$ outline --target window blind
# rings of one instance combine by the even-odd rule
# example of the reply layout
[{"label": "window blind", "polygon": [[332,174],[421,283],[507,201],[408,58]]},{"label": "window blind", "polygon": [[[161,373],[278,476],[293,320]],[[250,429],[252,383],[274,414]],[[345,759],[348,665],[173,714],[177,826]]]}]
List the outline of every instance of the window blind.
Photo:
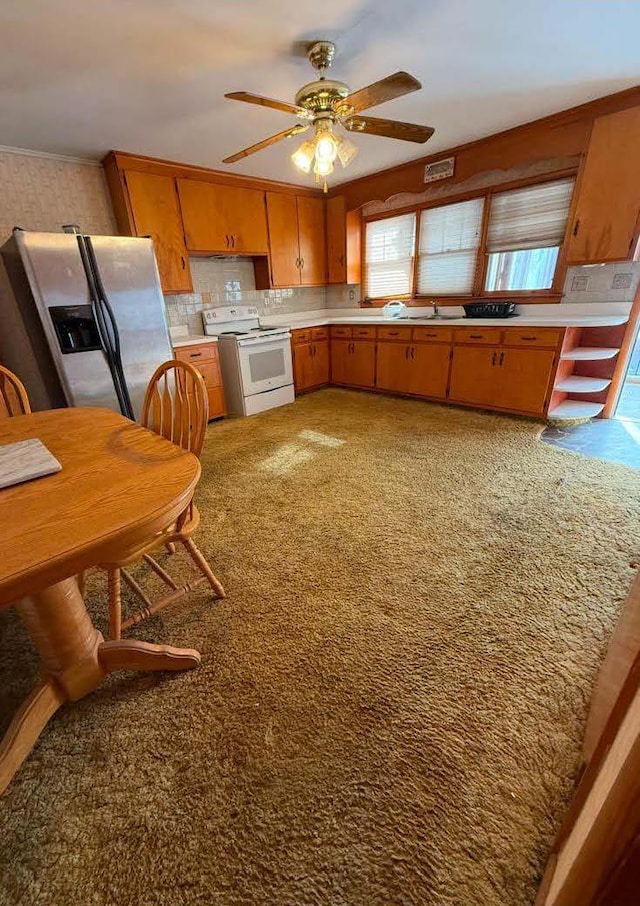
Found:
[{"label": "window blind", "polygon": [[483,197],[467,201],[423,210],[420,223],[420,241],[418,271],[418,293],[423,294],[467,294],[472,291],[481,231],[484,202]]},{"label": "window blind", "polygon": [[561,246],[565,231],[574,183],[573,177],[556,181],[497,194],[492,198],[487,237],[487,249],[489,253]]},{"label": "window blind", "polygon": [[410,213],[369,222],[365,225],[365,297],[375,299],[391,298],[410,295],[411,289],[415,237],[416,213]]}]

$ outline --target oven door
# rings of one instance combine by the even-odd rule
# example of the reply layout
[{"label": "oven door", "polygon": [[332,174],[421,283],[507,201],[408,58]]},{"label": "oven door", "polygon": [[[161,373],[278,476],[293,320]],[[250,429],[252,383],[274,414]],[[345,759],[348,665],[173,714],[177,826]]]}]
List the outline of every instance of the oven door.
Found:
[{"label": "oven door", "polygon": [[249,396],[293,384],[293,375],[290,336],[274,339],[254,340],[238,341],[238,350],[243,391],[243,396]]}]

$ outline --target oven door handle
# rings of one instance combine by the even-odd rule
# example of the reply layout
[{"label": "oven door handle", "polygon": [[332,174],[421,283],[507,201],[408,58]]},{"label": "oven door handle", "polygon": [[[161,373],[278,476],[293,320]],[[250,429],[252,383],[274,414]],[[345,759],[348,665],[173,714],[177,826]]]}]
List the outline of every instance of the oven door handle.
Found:
[{"label": "oven door handle", "polygon": [[288,345],[290,334],[276,337],[265,338],[264,340],[249,340],[245,341],[239,340],[237,343],[238,347],[245,349],[255,348],[267,345],[280,345],[284,344]]}]

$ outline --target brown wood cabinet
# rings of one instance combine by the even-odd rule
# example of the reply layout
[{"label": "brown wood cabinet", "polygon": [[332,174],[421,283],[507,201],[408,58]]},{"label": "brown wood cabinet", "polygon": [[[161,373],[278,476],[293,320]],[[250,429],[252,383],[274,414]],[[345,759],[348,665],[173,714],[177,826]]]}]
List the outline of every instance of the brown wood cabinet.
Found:
[{"label": "brown wood cabinet", "polygon": [[204,379],[207,392],[209,407],[209,420],[226,415],[226,407],[217,347],[215,343],[205,343],[196,345],[177,347],[174,352],[176,358],[194,365],[200,372]]},{"label": "brown wood cabinet", "polygon": [[327,266],[325,208],[324,199],[301,196],[296,199],[297,206],[300,266],[300,284],[305,285],[324,285],[327,281]]},{"label": "brown wood cabinet", "polygon": [[330,356],[328,327],[302,329],[292,331],[292,346],[294,373],[294,382],[296,393],[301,393],[328,384],[330,375]]},{"label": "brown wood cabinet", "polygon": [[326,281],[326,246],[324,200],[320,198],[288,195],[272,192],[266,192],[266,201],[269,242],[270,272],[268,285],[256,269],[256,288],[261,289],[272,287],[290,287],[302,285],[324,285]]},{"label": "brown wood cabinet", "polygon": [[552,349],[530,349],[502,346],[454,345],[449,390],[449,400],[534,415],[544,414],[552,379],[555,369],[556,351]]},{"label": "brown wood cabinet", "polygon": [[127,171],[124,177],[126,185],[132,220],[123,231],[131,235],[152,237],[162,288],[165,293],[192,292],[192,283],[175,180],[171,177],[136,171]]},{"label": "brown wood cabinet", "polygon": [[415,342],[408,343],[380,340],[377,346],[376,371],[376,385],[377,389],[399,393],[441,399],[446,399],[451,351],[449,344]]},{"label": "brown wood cabinet", "polygon": [[345,196],[337,195],[327,199],[326,206],[327,252],[327,272],[329,284],[359,284],[361,279],[361,217],[358,211],[346,212]]},{"label": "brown wood cabinet", "polygon": [[376,340],[339,338],[331,336],[331,382],[334,384],[372,389],[375,387],[376,350]]},{"label": "brown wood cabinet", "polygon": [[241,255],[268,255],[268,244],[265,193],[257,189],[243,188],[192,179],[178,179],[177,183],[187,248],[193,253],[231,253]]},{"label": "brown wood cabinet", "polygon": [[636,255],[640,223],[640,109],[638,106],[597,118],[594,123],[586,157],[576,189],[577,194],[573,219],[569,225],[566,255],[568,264],[596,263],[631,259]]}]

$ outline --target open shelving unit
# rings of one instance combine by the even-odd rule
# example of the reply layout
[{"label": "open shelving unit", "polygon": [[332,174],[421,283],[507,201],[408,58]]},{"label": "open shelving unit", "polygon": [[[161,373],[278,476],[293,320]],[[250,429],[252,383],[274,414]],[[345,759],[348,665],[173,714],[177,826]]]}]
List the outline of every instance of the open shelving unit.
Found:
[{"label": "open shelving unit", "polygon": [[582,422],[601,415],[605,407],[626,325],[616,325],[608,327],[567,328],[547,415],[549,421]]}]

